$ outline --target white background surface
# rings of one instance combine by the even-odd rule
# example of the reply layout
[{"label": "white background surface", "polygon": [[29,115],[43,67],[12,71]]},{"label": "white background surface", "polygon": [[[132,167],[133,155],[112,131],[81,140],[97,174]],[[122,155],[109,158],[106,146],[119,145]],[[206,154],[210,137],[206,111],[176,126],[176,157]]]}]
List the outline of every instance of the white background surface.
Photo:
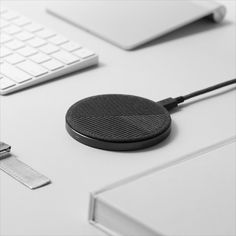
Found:
[{"label": "white background surface", "polygon": [[226,20],[222,25],[206,24],[198,23],[155,42],[139,50],[131,52],[124,51],[109,44],[81,30],[67,24],[47,14],[44,10],[49,2],[43,1],[8,1],[7,5],[60,32],[68,37],[97,52],[100,56],[100,65],[95,68],[76,73],[48,83],[6,97],[0,97],[1,113],[0,121],[1,129],[1,140],[12,145],[14,153],[23,161],[52,179],[52,184],[34,191],[28,189],[4,173],[0,173],[0,236],[21,236],[93,235],[104,235],[87,223],[89,193],[115,181],[134,174],[151,167],[173,161],[185,154],[235,135],[236,129],[236,94],[234,89],[227,88],[207,96],[203,96],[204,100],[185,106],[172,114],[173,124],[172,134],[164,143],[143,151],[124,153],[97,150],[83,145],[70,138],[65,129],[65,114],[68,108],[75,102],[88,96],[105,93],[121,93],[139,95],[156,101],[171,96],[178,96],[235,77],[236,52],[235,11],[235,1],[223,1],[228,8]]}]

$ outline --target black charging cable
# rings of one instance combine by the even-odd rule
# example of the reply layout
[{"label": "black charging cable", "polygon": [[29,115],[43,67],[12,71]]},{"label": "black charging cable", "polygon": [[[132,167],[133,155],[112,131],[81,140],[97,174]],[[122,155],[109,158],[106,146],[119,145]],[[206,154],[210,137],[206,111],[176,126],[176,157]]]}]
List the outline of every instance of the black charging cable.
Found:
[{"label": "black charging cable", "polygon": [[213,91],[217,89],[222,88],[226,86],[228,86],[236,83],[236,78],[231,80],[230,80],[214,85],[204,89],[193,92],[184,96],[180,96],[175,98],[171,98],[171,97],[160,101],[157,103],[159,103],[163,106],[169,111],[178,106],[178,104],[182,103],[187,100],[200,95]]}]

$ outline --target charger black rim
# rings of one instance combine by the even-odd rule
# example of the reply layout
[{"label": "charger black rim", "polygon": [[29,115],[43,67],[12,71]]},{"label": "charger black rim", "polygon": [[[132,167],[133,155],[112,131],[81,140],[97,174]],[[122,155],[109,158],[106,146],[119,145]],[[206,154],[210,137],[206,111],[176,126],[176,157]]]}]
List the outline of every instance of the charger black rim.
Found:
[{"label": "charger black rim", "polygon": [[154,145],[164,140],[170,134],[171,128],[171,118],[168,111],[161,105],[153,101],[140,97],[130,95],[112,94],[100,95],[91,97],[81,100],[70,107],[66,115],[66,129],[71,136],[78,141],[86,145],[96,148],[114,151],[128,151],[146,148]]}]

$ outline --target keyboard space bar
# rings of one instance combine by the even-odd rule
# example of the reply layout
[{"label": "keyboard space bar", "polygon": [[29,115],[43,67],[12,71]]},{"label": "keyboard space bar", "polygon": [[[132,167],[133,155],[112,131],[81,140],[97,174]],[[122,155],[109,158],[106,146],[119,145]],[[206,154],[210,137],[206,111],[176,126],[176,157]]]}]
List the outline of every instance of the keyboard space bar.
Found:
[{"label": "keyboard space bar", "polygon": [[8,63],[4,62],[0,64],[0,72],[7,77],[18,83],[21,83],[31,79],[32,77],[32,76],[17,68]]}]

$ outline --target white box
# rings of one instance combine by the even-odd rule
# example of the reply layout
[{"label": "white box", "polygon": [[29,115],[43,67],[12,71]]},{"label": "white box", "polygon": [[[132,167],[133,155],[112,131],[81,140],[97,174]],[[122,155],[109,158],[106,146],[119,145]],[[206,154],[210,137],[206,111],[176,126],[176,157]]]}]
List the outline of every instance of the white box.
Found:
[{"label": "white box", "polygon": [[90,223],[102,230],[111,235],[146,236],[158,236],[162,235],[175,236],[231,236],[236,235],[236,144],[236,138],[232,137],[224,141],[203,149],[195,153],[190,154],[184,157],[180,160],[161,167],[157,167],[140,174],[121,181],[91,194],[90,210],[89,219]]}]

